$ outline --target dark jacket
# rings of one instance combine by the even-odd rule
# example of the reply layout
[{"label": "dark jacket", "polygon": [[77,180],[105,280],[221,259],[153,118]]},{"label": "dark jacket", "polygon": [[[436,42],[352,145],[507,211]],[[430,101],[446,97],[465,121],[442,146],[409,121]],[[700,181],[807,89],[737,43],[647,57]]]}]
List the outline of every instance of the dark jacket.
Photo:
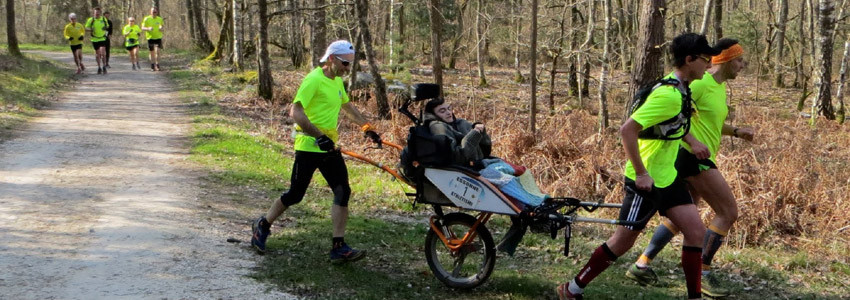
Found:
[{"label": "dark jacket", "polygon": [[444,122],[431,113],[424,113],[424,119],[430,130],[431,134],[436,135],[445,135],[451,140],[451,144],[453,163],[465,166],[470,166],[472,162],[475,162],[490,156],[492,148],[492,142],[486,131],[480,132],[473,130],[474,124],[464,119],[456,118],[454,122],[450,123]]}]

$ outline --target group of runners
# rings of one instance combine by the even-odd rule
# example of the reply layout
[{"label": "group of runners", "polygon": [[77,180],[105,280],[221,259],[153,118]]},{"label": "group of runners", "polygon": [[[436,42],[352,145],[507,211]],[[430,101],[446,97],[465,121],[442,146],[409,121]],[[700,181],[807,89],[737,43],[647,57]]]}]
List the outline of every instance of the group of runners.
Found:
[{"label": "group of runners", "polygon": [[[681,257],[689,299],[699,299],[704,295],[722,297],[731,294],[713,275],[710,267],[714,256],[738,216],[737,204],[729,186],[717,168],[717,155],[723,135],[749,140],[753,139],[755,130],[724,124],[728,114],[727,82],[736,78],[745,65],[742,46],[736,40],[724,38],[711,47],[704,35],[688,33],[675,37],[670,45],[670,51],[675,69],[656,85],[645,100],[622,125],[620,133],[627,160],[624,173],[624,198],[619,220],[642,221],[637,226],[619,226],[608,240],[597,248],[575,277],[556,288],[559,299],[580,299],[589,283],[629,250],[656,211],[665,218],[656,229],[649,245],[640,257],[626,272],[626,276],[642,284],[656,285],[660,281],[648,264],[679,231],[683,234]],[[352,44],[342,40],[331,43],[321,60],[323,65],[312,70],[304,79],[296,93],[289,115],[296,122],[295,153],[289,190],[273,201],[267,212],[253,222],[251,244],[261,253],[265,253],[271,226],[288,208],[302,201],[316,168],[323,175],[334,194],[331,216],[333,225],[330,259],[334,264],[355,261],[365,257],[365,250],[352,249],[344,240],[350,194],[346,165],[336,146],[338,139],[337,125],[340,110],[345,111],[367,136],[376,141],[381,140],[374,128],[350,102],[341,77],[349,72],[355,57]],[[704,198],[716,214],[707,228],[702,222],[695,203]],[[662,137],[646,137],[644,131],[662,132]],[[688,122],[690,130],[685,133]]]},{"label": "group of runners", "polygon": [[[88,18],[84,24],[79,22],[76,14],[71,12],[68,16],[69,22],[64,28],[63,34],[70,46],[77,69],[75,73],[80,74],[86,69],[83,63],[82,47],[86,32],[90,34],[90,40],[95,51],[95,56],[98,67],[97,74],[107,74],[107,69],[112,68],[109,64],[111,40],[113,33],[113,23],[110,19],[109,11],[103,12],[100,7],[94,7],[93,16]],[[129,53],[132,70],[140,70],[138,55],[138,49],[141,42],[141,35],[143,31],[148,44],[151,70],[160,71],[159,59],[162,48],[163,27],[164,23],[158,12],[158,8],[151,8],[150,15],[145,17],[140,26],[135,24],[135,17],[127,17],[126,24],[120,32],[124,38],[124,47]]]}]

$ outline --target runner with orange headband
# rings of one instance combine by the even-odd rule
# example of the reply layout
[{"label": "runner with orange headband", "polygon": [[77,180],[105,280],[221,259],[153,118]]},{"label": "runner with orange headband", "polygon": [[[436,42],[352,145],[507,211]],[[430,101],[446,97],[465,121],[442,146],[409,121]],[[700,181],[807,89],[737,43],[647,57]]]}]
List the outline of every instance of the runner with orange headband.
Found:
[{"label": "runner with orange headband", "polygon": [[[740,128],[723,123],[728,115],[727,96],[727,81],[736,78],[746,64],[743,58],[744,50],[737,40],[725,38],[718,41],[714,48],[722,49],[721,54],[711,57],[712,66],[701,79],[689,84],[697,113],[692,116],[690,135],[710,149],[710,156],[693,154],[689,143],[682,143],[677,159],[676,166],[679,176],[685,179],[695,204],[700,198],[704,198],[716,215],[711,221],[707,228],[704,240],[702,257],[703,281],[701,286],[704,294],[713,297],[729,296],[730,292],[711,272],[710,266],[714,256],[738,216],[737,203],[728,184],[717,168],[716,157],[720,144],[722,134],[752,141],[755,131],[751,128]],[[648,265],[680,230],[665,218],[662,224],[657,227],[647,248],[635,263],[626,271],[626,276],[642,284],[657,285],[658,277]]]}]

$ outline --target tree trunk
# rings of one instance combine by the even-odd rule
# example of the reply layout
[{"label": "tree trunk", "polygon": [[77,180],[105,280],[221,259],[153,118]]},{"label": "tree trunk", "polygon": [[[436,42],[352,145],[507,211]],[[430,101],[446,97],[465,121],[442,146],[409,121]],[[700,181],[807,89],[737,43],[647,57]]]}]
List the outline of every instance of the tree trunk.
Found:
[{"label": "tree trunk", "polygon": [[233,28],[233,45],[232,57],[234,70],[241,71],[242,67],[242,55],[241,44],[243,40],[242,34],[241,13],[241,5],[240,0],[232,0]]},{"label": "tree trunk", "polygon": [[322,65],[319,61],[324,54],[326,48],[329,44],[326,39],[326,17],[325,8],[326,0],[313,0],[313,5],[316,9],[312,12],[312,17],[310,22],[311,32],[310,40],[311,44],[312,63],[314,68]]},{"label": "tree trunk", "polygon": [[591,49],[594,44],[593,39],[593,33],[595,30],[595,20],[596,2],[599,0],[592,0],[588,2],[587,25],[587,29],[584,43],[581,46],[577,55],[577,59],[579,66],[579,77],[580,81],[578,97],[578,107],[584,107],[583,98],[584,97],[589,95],[589,83],[590,55]]},{"label": "tree trunk", "polygon": [[258,82],[258,93],[260,97],[269,100],[273,98],[273,80],[271,70],[268,47],[268,25],[269,19],[267,13],[267,0],[257,0],[258,6],[259,27],[257,35],[258,41]]},{"label": "tree trunk", "polygon": [[776,54],[774,64],[774,74],[775,78],[774,83],[774,87],[785,87],[783,76],[784,72],[782,62],[785,56],[784,51],[785,34],[787,26],[786,26],[788,11],[788,0],[779,0],[779,13],[776,20],[776,42],[775,40]]},{"label": "tree trunk", "polygon": [[[197,39],[194,20],[193,15],[194,17],[193,10],[193,0],[185,0],[184,2],[186,11],[186,15],[188,26],[189,26],[190,38],[194,41]],[[125,0],[125,6],[129,1]],[[123,19],[126,20],[126,17]],[[125,13],[126,15],[126,10]]]},{"label": "tree trunk", "polygon": [[716,41],[723,38],[722,22],[723,10],[723,0],[716,0],[714,3],[714,34],[714,41]]},{"label": "tree trunk", "polygon": [[611,18],[611,0],[603,0],[605,22],[604,24],[602,64],[599,79],[599,124],[598,133],[601,135],[608,126],[607,88],[607,80],[609,69],[610,38]]},{"label": "tree trunk", "polygon": [[440,5],[440,0],[429,0],[429,15],[431,31],[432,62],[432,66],[434,79],[434,83],[439,85],[441,90],[440,94],[442,95],[442,87],[443,83],[442,72],[442,53],[441,49],[442,35],[442,28],[443,20]]},{"label": "tree trunk", "polygon": [[8,50],[9,54],[17,57],[21,57],[23,56],[19,48],[19,44],[15,27],[15,13],[14,0],[6,0],[6,18]]},{"label": "tree trunk", "polygon": [[189,12],[192,16],[189,21],[194,20],[193,27],[195,31],[192,35],[194,38],[195,46],[199,49],[205,52],[209,52],[213,50],[213,46],[208,35],[206,25],[203,21],[202,14],[201,15],[202,10],[199,4],[200,0],[191,0],[191,4],[193,5],[193,9]]},{"label": "tree trunk", "polygon": [[479,78],[479,86],[483,87],[488,85],[484,68],[484,64],[486,63],[486,59],[484,51],[484,45],[486,38],[486,31],[482,23],[482,19],[485,13],[484,4],[484,0],[478,0],[478,4],[476,18],[476,29],[477,49],[476,53],[478,74]]},{"label": "tree trunk", "polygon": [[[803,38],[799,38],[800,42],[799,61],[796,65],[795,79],[794,80],[793,87],[798,88],[807,85],[808,79],[805,72],[803,70],[803,66],[805,58],[805,53],[808,52],[801,49],[805,49],[805,43]],[[805,37],[805,19],[807,4],[806,6],[806,1],[801,1],[801,7],[799,16],[798,31],[798,37]],[[802,109],[803,104],[801,102],[798,106],[798,111]]]},{"label": "tree trunk", "polygon": [[372,46],[372,39],[368,24],[368,0],[356,0],[355,4],[360,27],[360,36],[362,37],[365,48],[365,52],[370,68],[371,73],[375,80],[375,90],[374,92],[378,109],[378,116],[385,119],[390,119],[390,111],[387,98],[386,90],[386,86],[380,74]]},{"label": "tree trunk", "polygon": [[452,40],[452,47],[449,56],[448,68],[453,70],[456,66],[456,62],[458,53],[459,53],[460,43],[463,39],[465,33],[464,14],[468,5],[469,1],[467,0],[461,0],[460,4],[457,7],[457,25],[455,37]]},{"label": "tree trunk", "polygon": [[302,26],[301,14],[297,12],[300,8],[299,4],[299,0],[289,0],[287,3],[293,12],[290,19],[289,32],[290,54],[290,60],[295,67],[302,67],[305,63],[305,50]]},{"label": "tree trunk", "polygon": [[531,27],[531,38],[530,61],[531,101],[530,106],[529,131],[536,140],[536,121],[537,99],[537,48],[538,12],[538,0],[531,0],[531,14],[532,18]]},{"label": "tree trunk", "polygon": [[516,0],[516,4],[513,4],[511,9],[514,10],[513,19],[515,26],[515,40],[514,63],[515,74],[514,77],[514,82],[518,83],[522,83],[524,80],[521,70],[520,57],[521,40],[522,34],[521,35],[522,27],[522,0]]},{"label": "tree trunk", "polygon": [[845,117],[844,105],[843,98],[844,90],[846,85],[847,73],[848,56],[850,56],[850,41],[846,41],[844,45],[844,52],[842,58],[840,69],[839,85],[837,90],[836,97],[839,103],[839,106],[836,113],[839,123],[843,124]]},{"label": "tree trunk", "polygon": [[831,73],[833,50],[833,45],[832,34],[835,29],[834,11],[835,5],[834,0],[820,0],[819,2],[817,46],[816,47],[817,69],[815,85],[817,92],[817,96],[815,102],[817,113],[831,120],[835,119],[833,108],[831,101]]},{"label": "tree trunk", "polygon": [[[569,64],[568,75],[568,88],[570,96],[577,96],[579,89],[577,69],[578,60],[576,55],[574,54],[578,46],[578,35],[573,31],[570,35],[570,41],[568,49],[570,54],[568,60]],[[578,27],[579,23],[580,12],[577,6],[577,2],[574,0],[570,0],[571,11],[570,28]]]},{"label": "tree trunk", "polygon": [[233,6],[228,3],[225,3],[224,8],[223,19],[220,27],[219,38],[218,42],[213,50],[205,59],[219,61],[223,56],[223,54],[228,47],[228,41],[232,39],[232,31],[233,27],[232,20],[232,10]]},{"label": "tree trunk", "polygon": [[[711,20],[711,12],[713,5],[712,6],[713,2],[712,0],[705,0],[705,2],[703,12],[703,17],[702,24],[700,28],[699,34],[704,35],[707,33],[709,21]],[[719,0],[717,1],[721,1],[723,0]]]},{"label": "tree trunk", "polygon": [[666,10],[666,0],[649,0],[642,2],[643,6],[641,10],[640,24],[639,28],[645,29],[639,31],[638,41],[636,49],[635,62],[635,67],[628,95],[633,95],[638,88],[662,76],[663,70],[662,56],[664,51],[664,13]]},{"label": "tree trunk", "polygon": [[397,64],[401,65],[406,62],[405,56],[405,47],[406,43],[405,34],[405,5],[404,1],[399,1],[398,20],[398,55],[397,53],[398,60]]},{"label": "tree trunk", "polygon": [[561,13],[561,17],[558,21],[559,29],[559,34],[552,58],[552,65],[550,70],[549,91],[549,112],[551,116],[555,111],[554,104],[554,93],[556,84],[555,79],[558,72],[558,63],[559,59],[563,53],[564,41],[566,29],[566,24],[567,12],[571,7],[565,4]]}]

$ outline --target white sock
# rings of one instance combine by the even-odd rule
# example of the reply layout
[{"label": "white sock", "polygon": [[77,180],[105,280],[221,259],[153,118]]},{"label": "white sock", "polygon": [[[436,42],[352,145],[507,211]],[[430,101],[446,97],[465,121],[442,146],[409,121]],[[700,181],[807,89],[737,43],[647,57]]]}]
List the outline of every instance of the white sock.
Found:
[{"label": "white sock", "polygon": [[583,292],[583,288],[580,288],[577,284],[575,280],[576,279],[574,279],[570,281],[568,288],[571,294],[576,295],[582,294]]}]

